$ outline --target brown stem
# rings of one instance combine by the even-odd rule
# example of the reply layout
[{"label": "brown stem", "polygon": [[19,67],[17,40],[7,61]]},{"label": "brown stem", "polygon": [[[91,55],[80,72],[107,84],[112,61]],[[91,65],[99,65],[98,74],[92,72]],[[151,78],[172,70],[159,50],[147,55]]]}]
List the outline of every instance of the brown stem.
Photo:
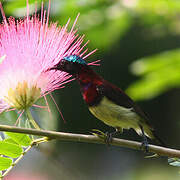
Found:
[{"label": "brown stem", "polygon": [[[4,131],[20,133],[29,134],[34,135],[47,137],[50,139],[57,139],[63,141],[83,142],[88,143],[105,144],[104,139],[91,135],[78,134],[59,132],[43,130],[31,129],[15,127],[14,126],[0,125],[0,131]],[[174,157],[180,158],[180,150],[173,149],[155,145],[149,145],[149,152],[155,153],[161,156]],[[121,139],[115,138],[113,138],[112,142],[109,144],[116,146],[124,147],[139,150],[141,150],[141,143],[139,142]]]}]

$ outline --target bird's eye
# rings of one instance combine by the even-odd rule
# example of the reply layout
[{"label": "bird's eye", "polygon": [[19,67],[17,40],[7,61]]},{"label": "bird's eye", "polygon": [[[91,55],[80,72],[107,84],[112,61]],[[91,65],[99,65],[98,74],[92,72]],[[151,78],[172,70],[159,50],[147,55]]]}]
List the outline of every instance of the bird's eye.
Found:
[{"label": "bird's eye", "polygon": [[65,65],[65,63],[66,61],[62,59],[60,62],[60,65]]}]

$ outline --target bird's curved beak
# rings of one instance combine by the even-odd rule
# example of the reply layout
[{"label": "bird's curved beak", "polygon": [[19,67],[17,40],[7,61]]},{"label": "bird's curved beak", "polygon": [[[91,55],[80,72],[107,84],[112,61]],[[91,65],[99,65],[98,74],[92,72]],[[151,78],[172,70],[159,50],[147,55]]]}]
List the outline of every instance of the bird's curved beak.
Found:
[{"label": "bird's curved beak", "polygon": [[55,70],[57,71],[58,69],[58,65],[57,64],[52,67],[47,69],[46,72],[48,71]]},{"label": "bird's curved beak", "polygon": [[58,70],[58,69],[57,65],[54,66],[48,69],[49,71],[52,70]]}]

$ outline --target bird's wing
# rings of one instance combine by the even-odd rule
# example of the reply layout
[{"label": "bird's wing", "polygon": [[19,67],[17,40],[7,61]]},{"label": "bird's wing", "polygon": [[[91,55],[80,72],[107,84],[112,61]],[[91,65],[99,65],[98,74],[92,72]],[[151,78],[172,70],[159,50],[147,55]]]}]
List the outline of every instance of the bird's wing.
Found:
[{"label": "bird's wing", "polygon": [[106,81],[101,85],[97,85],[97,90],[100,95],[103,96],[107,97],[108,99],[118,105],[126,108],[130,108],[135,112],[142,118],[146,121],[148,119],[144,112],[139,108],[131,98],[124,93],[121,89],[110,83]]}]

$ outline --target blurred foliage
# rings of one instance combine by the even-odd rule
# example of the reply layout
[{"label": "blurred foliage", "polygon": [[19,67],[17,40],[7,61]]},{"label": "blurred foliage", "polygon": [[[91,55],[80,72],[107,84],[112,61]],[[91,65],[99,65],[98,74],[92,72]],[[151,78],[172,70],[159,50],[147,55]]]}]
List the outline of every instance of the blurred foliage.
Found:
[{"label": "blurred foliage", "polygon": [[178,158],[168,158],[168,162],[170,165],[180,167],[180,159]]},{"label": "blurred foliage", "polygon": [[127,89],[127,93],[133,98],[137,100],[152,98],[172,88],[179,87],[180,87],[180,49],[176,49],[178,50],[173,50],[164,52],[157,55],[154,55],[150,57],[146,57],[137,61],[134,62],[131,67],[131,71],[136,75],[142,77],[137,81],[130,85],[131,86]]},{"label": "blurred foliage", "polygon": [[180,8],[180,1],[176,0],[148,0],[150,1],[139,0],[137,4],[136,9],[138,11],[139,15],[144,15],[142,16],[141,16],[144,21],[143,22],[147,24],[155,26],[153,25],[156,23],[161,24],[165,24],[174,25],[172,24],[176,21],[178,21],[178,17]]}]

